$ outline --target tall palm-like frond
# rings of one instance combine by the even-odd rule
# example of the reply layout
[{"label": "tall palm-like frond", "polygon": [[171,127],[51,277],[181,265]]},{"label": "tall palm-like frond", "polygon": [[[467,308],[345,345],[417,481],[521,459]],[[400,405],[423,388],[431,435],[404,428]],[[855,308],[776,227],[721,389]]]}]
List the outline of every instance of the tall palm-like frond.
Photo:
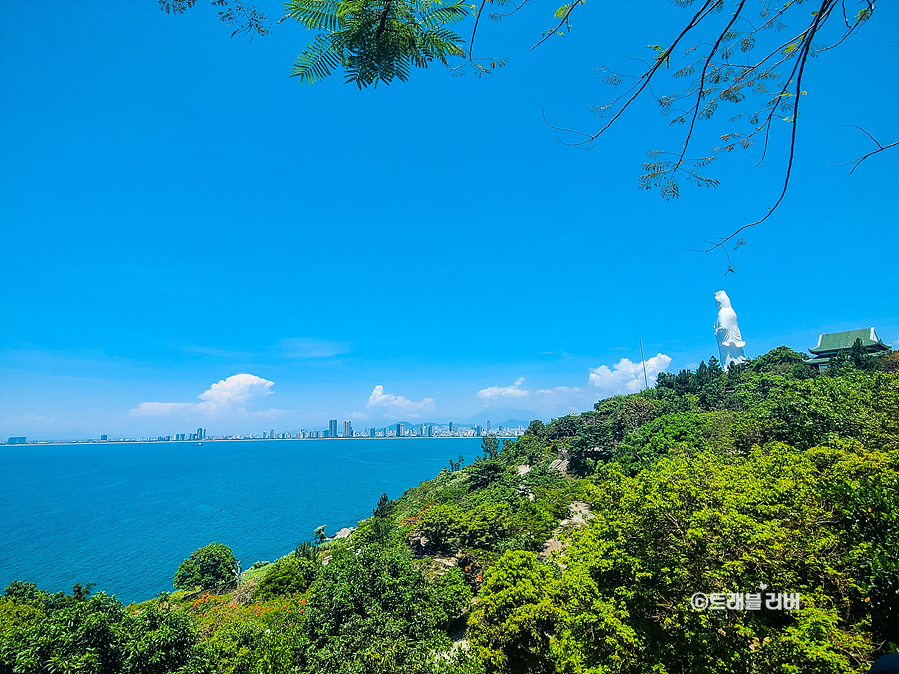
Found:
[{"label": "tall palm-like frond", "polygon": [[445,6],[438,0],[290,0],[286,14],[308,29],[321,31],[299,56],[291,74],[311,83],[329,75],[340,66],[344,68],[345,79],[362,88],[382,82],[389,84],[394,78],[405,81],[410,77],[412,67],[425,68],[434,60],[447,66],[449,56],[465,56],[462,37],[443,26],[462,20],[468,15],[469,6],[460,1]]},{"label": "tall palm-like frond", "polygon": [[328,76],[341,65],[341,54],[334,49],[332,36],[322,33],[317,36],[297,58],[291,70],[291,76],[298,76],[300,80],[309,83],[313,83]]}]

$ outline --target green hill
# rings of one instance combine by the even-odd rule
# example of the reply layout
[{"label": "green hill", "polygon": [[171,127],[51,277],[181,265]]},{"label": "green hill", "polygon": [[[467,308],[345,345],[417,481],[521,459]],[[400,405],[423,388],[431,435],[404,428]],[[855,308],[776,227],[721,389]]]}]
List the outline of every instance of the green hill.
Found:
[{"label": "green hill", "polygon": [[384,497],[350,538],[308,547],[244,574],[239,587],[189,588],[131,608],[81,587],[71,595],[51,595],[23,582],[10,585],[0,603],[0,673],[60,671],[120,672],[487,673],[728,673],[737,674],[865,672],[874,658],[895,648],[899,637],[899,363],[896,353],[874,358],[850,351],[834,358],[822,375],[802,364],[803,355],[781,347],[725,373],[714,359],[696,370],[660,375],[655,389],[599,401],[590,411],[532,425],[517,441],[484,438],[482,456],[465,467],[456,462],[393,502]]}]

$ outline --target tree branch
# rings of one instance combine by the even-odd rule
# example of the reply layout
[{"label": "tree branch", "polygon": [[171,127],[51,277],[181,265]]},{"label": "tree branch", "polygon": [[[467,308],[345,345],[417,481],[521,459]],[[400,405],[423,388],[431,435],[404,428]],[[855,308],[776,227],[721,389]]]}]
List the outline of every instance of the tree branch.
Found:
[{"label": "tree branch", "polygon": [[692,137],[703,96],[704,84],[708,68],[723,39],[737,19],[741,12],[746,0],[741,0],[731,20],[720,34],[703,66],[700,79],[697,96],[697,101],[693,113],[690,125],[681,154],[674,166],[675,171],[683,161]]},{"label": "tree branch", "polygon": [[629,98],[618,112],[613,116],[611,120],[596,133],[591,135],[580,132],[575,132],[585,136],[587,140],[580,142],[588,146],[614,123],[636,99],[649,84],[653,76],[668,59],[676,46],[688,32],[697,26],[717,5],[719,0],[706,0],[687,26],[678,36],[667,50],[657,58],[655,64],[640,78],[644,81],[633,95]]},{"label": "tree branch", "polygon": [[[795,152],[796,134],[798,126],[799,104],[801,93],[801,84],[805,66],[814,36],[822,22],[827,16],[835,0],[823,0],[821,7],[810,28],[800,51],[795,92],[796,101],[794,102],[789,154],[782,191],[773,206],[769,208],[768,213],[758,220],[744,225],[702,252],[708,253],[718,248],[725,249],[725,244],[746,229],[762,223],[771,216],[783,200],[788,189],[791,176]],[[728,272],[732,270],[730,264]]]},{"label": "tree branch", "polygon": [[473,57],[473,45],[475,38],[476,33],[481,15],[483,9],[488,0],[482,0],[481,4],[478,10],[472,32],[469,49],[469,61],[471,61]]},{"label": "tree branch", "polygon": [[827,166],[845,166],[850,164],[854,164],[848,175],[852,175],[859,165],[869,157],[891,148],[899,146],[899,140],[885,146],[875,139],[871,134],[861,127],[853,124],[842,124],[839,126],[848,127],[852,127],[860,130],[866,135],[877,145],[878,149],[872,151],[854,160],[837,164],[827,164]]},{"label": "tree branch", "polygon": [[532,50],[539,46],[560,30],[562,26],[568,24],[569,18],[575,7],[576,7],[584,2],[584,0],[576,0],[571,5],[556,28],[548,31],[541,40],[530,48]]}]

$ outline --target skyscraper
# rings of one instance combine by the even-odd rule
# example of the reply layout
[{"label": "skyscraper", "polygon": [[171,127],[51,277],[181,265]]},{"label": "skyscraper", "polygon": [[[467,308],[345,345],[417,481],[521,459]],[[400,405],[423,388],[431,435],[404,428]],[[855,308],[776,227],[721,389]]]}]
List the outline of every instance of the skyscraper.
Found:
[{"label": "skyscraper", "polygon": [[427,437],[433,437],[433,425],[428,425],[427,428]]},{"label": "skyscraper", "polygon": [[376,437],[376,428],[371,428],[370,431],[370,437],[372,438]]},{"label": "skyscraper", "polygon": [[329,421],[329,435],[328,437],[332,438],[336,438],[338,434],[338,421],[335,419]]},{"label": "skyscraper", "polygon": [[403,437],[405,433],[405,425],[402,423],[397,423],[396,426],[396,436],[399,437]]},{"label": "skyscraper", "polygon": [[449,433],[452,434],[454,430],[454,426],[453,422],[449,422]]},{"label": "skyscraper", "polygon": [[351,421],[344,421],[343,428],[343,434],[345,438],[350,438],[354,437],[354,434]]}]

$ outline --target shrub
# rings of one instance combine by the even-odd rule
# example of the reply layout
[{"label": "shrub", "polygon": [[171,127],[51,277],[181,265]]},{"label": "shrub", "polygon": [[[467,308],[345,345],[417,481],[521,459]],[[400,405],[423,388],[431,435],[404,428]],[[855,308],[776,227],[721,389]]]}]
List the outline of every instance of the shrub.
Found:
[{"label": "shrub", "polygon": [[304,591],[316,575],[316,563],[307,558],[296,555],[292,555],[273,564],[259,583],[254,593],[254,598],[266,599]]},{"label": "shrub", "polygon": [[173,581],[173,587],[183,589],[191,589],[195,588],[210,589],[233,583],[235,577],[236,559],[230,547],[221,543],[214,542],[194,551],[189,558],[183,561],[175,574]]}]

